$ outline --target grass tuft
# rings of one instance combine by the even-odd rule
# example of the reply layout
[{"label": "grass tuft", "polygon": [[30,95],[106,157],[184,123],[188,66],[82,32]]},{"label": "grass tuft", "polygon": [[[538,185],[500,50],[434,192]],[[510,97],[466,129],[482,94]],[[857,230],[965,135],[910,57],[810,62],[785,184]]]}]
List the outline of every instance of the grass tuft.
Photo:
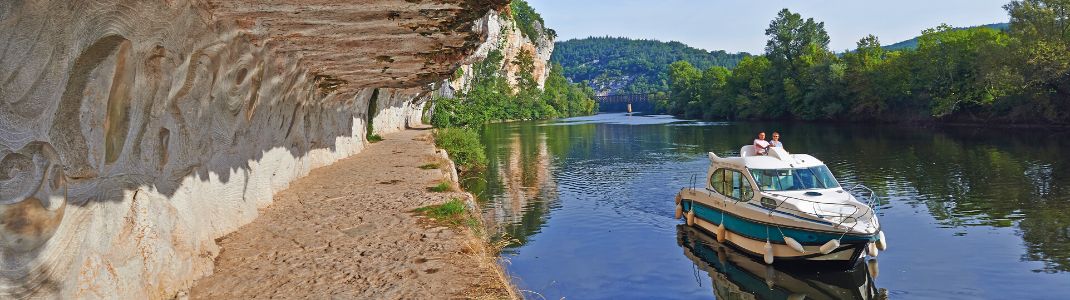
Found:
[{"label": "grass tuft", "polygon": [[437,185],[432,187],[428,187],[428,191],[435,192],[446,192],[451,190],[452,186],[447,182],[442,182]]},{"label": "grass tuft", "polygon": [[415,211],[435,220],[437,222],[453,226],[466,225],[472,222],[465,216],[466,206],[464,202],[457,198],[451,198],[451,200],[443,204],[428,206],[416,209]]},{"label": "grass tuft", "polygon": [[380,135],[376,134],[373,134],[368,136],[368,140],[370,143],[374,143],[382,141],[383,139]]},{"label": "grass tuft", "polygon": [[437,169],[441,166],[440,165],[439,163],[427,163],[429,164],[422,165],[417,168],[419,168],[425,170]]}]

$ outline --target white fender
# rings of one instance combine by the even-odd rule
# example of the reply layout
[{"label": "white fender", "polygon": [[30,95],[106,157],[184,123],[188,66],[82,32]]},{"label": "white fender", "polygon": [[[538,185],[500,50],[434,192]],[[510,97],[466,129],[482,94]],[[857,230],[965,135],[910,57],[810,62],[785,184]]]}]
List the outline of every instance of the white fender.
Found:
[{"label": "white fender", "polygon": [[695,222],[695,218],[694,209],[693,209],[687,213],[686,218],[686,222],[688,226],[693,226]]},{"label": "white fender", "polygon": [[794,239],[790,237],[784,236],[785,243],[791,248],[796,251],[800,253],[805,253],[805,250],[801,244]]},{"label": "white fender", "polygon": [[727,232],[725,226],[722,222],[718,227],[716,230],[716,237],[717,241],[722,243],[726,241],[727,235],[726,237]]},{"label": "white fender", "polygon": [[796,293],[797,294],[792,294],[787,297],[788,300],[804,300],[808,297],[804,294],[800,294]]},{"label": "white fender", "polygon": [[682,205],[680,205],[679,203],[675,206],[675,210],[674,219],[678,219],[677,220],[681,218],[683,213],[682,209]]},{"label": "white fender", "polygon": [[878,234],[878,239],[876,242],[877,248],[882,251],[886,250],[887,246],[887,242],[884,234],[881,230]]},{"label": "white fender", "polygon": [[877,243],[871,243],[867,244],[867,253],[870,257],[874,257],[874,258],[878,256],[878,248],[876,244]]},{"label": "white fender", "polygon": [[840,245],[839,240],[835,239],[833,239],[821,246],[819,249],[822,254],[828,254],[839,247]]},{"label": "white fender", "polygon": [[879,274],[879,270],[878,263],[876,259],[871,259],[867,261],[868,271],[871,278],[875,279],[877,278]]},{"label": "white fender", "polygon": [[772,264],[774,261],[773,249],[769,241],[767,241],[764,246],[765,253],[764,256],[764,260],[766,264]]}]

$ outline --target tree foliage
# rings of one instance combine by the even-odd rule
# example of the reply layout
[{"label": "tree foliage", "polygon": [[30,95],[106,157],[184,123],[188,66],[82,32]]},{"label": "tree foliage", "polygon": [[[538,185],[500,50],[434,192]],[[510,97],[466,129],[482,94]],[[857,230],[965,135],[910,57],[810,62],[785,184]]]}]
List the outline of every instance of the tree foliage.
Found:
[{"label": "tree foliage", "polygon": [[534,44],[538,44],[538,40],[543,37],[543,34],[547,35],[548,39],[552,40],[556,37],[556,33],[552,29],[546,28],[543,18],[524,0],[512,0],[509,6],[510,15],[523,35],[529,39]]},{"label": "tree foliage", "polygon": [[914,49],[890,50],[881,46],[877,37],[870,35],[858,41],[856,50],[838,55],[828,50],[829,39],[822,23],[783,9],[771,23],[765,33],[769,39],[763,56],[744,58],[732,72],[711,70],[705,72],[685,62],[669,63],[666,74],[670,92],[669,100],[658,107],[681,116],[720,119],[772,119],[983,122],[1070,123],[1070,34],[1070,2],[1058,0],[1021,0],[1005,6],[1011,17],[1009,30],[1000,30],[998,26],[955,28],[945,25],[923,31]]},{"label": "tree foliage", "polygon": [[573,84],[563,77],[560,65],[553,66],[543,89],[539,89],[535,76],[534,55],[528,51],[522,51],[512,63],[515,64],[517,77],[515,88],[509,84],[502,66],[503,56],[499,50],[494,50],[489,53],[487,58],[473,67],[472,88],[466,92],[461,92],[454,98],[439,98],[433,100],[434,110],[430,122],[437,127],[474,127],[490,121],[548,119],[592,114],[597,111],[597,104],[594,100],[594,92],[584,84]]}]

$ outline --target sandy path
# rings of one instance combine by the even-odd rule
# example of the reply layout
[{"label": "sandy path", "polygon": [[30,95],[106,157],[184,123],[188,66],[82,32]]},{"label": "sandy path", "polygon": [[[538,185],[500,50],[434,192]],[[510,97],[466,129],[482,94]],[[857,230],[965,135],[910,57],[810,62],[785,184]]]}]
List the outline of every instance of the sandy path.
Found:
[{"label": "sandy path", "polygon": [[222,253],[216,260],[214,274],[196,282],[190,293],[191,298],[228,299],[243,298],[390,299],[486,298],[497,298],[505,292],[493,265],[481,252],[483,248],[470,230],[428,226],[409,211],[419,207],[446,202],[452,197],[464,197],[459,193],[432,193],[425,189],[446,178],[442,170],[421,170],[418,166],[434,161],[435,153],[428,130],[408,130],[384,136],[385,140],[371,145],[359,154],[315,170],[275,196],[275,202],[262,211],[256,220],[221,239]]}]

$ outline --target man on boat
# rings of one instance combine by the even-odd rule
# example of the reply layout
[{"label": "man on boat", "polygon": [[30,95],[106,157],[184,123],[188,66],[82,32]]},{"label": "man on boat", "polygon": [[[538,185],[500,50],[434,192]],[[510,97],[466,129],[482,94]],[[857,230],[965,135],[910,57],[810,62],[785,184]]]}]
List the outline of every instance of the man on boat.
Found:
[{"label": "man on boat", "polygon": [[755,151],[756,155],[766,155],[767,149],[771,146],[769,142],[765,140],[766,136],[766,132],[760,132],[757,139],[754,140],[753,144]]},{"label": "man on boat", "polygon": [[783,144],[779,141],[780,135],[778,132],[773,132],[772,135],[772,139],[770,142],[770,147],[775,147],[784,148]]}]

